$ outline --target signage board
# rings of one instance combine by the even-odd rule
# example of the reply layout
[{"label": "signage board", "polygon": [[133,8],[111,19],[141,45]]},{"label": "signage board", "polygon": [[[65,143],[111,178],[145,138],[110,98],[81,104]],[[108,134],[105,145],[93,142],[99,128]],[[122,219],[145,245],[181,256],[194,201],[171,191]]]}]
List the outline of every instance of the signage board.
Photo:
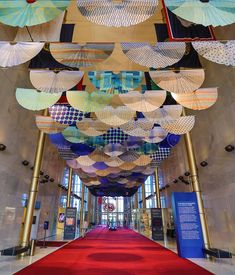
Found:
[{"label": "signage board", "polygon": [[75,238],[76,230],[76,222],[77,208],[76,208],[68,207],[70,208],[66,208],[65,218],[64,225],[64,239],[69,240],[71,240]]},{"label": "signage board", "polygon": [[162,217],[162,209],[160,208],[151,208],[151,215],[152,233],[152,239],[157,241],[164,240],[163,224]]}]

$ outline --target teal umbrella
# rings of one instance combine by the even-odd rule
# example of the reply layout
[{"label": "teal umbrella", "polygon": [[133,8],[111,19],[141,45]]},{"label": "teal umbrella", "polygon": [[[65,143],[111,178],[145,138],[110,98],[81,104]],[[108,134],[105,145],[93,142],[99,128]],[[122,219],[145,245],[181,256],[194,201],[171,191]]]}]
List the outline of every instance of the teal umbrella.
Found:
[{"label": "teal umbrella", "polygon": [[0,0],[0,22],[1,22],[7,25],[14,26],[24,27],[25,26],[32,26],[48,22],[48,21],[52,20],[64,11],[65,11],[69,4],[71,0]]}]

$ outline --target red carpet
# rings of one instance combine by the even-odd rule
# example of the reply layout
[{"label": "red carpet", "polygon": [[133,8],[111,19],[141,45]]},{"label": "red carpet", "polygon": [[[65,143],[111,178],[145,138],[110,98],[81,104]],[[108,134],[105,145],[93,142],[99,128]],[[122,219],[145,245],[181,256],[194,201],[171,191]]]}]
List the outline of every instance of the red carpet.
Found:
[{"label": "red carpet", "polygon": [[97,228],[87,234],[85,238],[76,240],[63,247],[22,270],[15,274],[24,275],[70,275],[74,274],[89,275],[155,275],[159,274],[190,275],[207,275],[211,273],[187,260],[179,258],[176,254],[167,249],[128,229],[119,229],[116,231],[109,231],[105,228]]}]

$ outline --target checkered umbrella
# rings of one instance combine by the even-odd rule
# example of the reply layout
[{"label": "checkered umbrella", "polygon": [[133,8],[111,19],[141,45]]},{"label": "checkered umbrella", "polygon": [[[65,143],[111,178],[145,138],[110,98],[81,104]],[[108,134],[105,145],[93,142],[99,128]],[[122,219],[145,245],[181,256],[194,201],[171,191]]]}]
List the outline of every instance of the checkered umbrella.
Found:
[{"label": "checkered umbrella", "polygon": [[147,137],[149,133],[149,132],[153,127],[154,123],[151,121],[147,119],[143,118],[144,119],[132,120],[131,120],[124,124],[119,127],[127,134],[131,136],[140,137]]},{"label": "checkered umbrella", "polygon": [[128,135],[123,132],[122,129],[118,128],[115,129],[111,128],[107,131],[107,133],[102,136],[104,140],[111,144],[117,144],[121,143],[126,140],[128,139]]},{"label": "checkered umbrella", "polygon": [[37,55],[43,48],[44,47],[44,43],[32,42],[23,42],[13,43],[0,41],[0,66],[3,67],[11,67],[19,65],[27,62]]},{"label": "checkered umbrella", "polygon": [[164,68],[174,64],[178,62],[184,56],[186,48],[186,44],[183,42],[159,42],[153,46],[147,43],[126,42],[128,43],[121,43],[122,49],[126,56],[131,60],[136,63],[149,68]]},{"label": "checkered umbrella", "polygon": [[94,66],[104,61],[112,54],[114,47],[114,43],[88,43],[84,45],[79,44],[75,43],[50,43],[50,50],[53,57],[60,63],[66,66],[76,68]]},{"label": "checkered umbrella", "polygon": [[164,160],[165,159],[169,156],[171,152],[171,148],[169,148],[159,147],[157,150],[157,151],[150,155],[150,158],[154,160],[155,161],[159,161],[159,162]]}]

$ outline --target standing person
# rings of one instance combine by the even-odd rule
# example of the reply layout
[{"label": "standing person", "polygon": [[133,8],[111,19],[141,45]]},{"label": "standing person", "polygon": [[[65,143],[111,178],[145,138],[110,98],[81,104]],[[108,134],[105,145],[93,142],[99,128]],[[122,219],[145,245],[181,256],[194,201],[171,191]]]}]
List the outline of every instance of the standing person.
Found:
[{"label": "standing person", "polygon": [[82,228],[82,230],[81,234],[82,238],[84,238],[86,233],[88,229],[88,222],[85,220],[84,220]]}]

